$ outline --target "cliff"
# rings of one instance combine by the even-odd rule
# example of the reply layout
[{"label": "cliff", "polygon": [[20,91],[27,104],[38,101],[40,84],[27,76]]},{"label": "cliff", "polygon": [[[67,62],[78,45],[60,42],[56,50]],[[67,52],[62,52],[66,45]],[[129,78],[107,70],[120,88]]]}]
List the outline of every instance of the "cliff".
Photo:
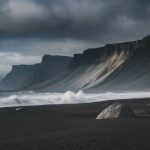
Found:
[{"label": "cliff", "polygon": [[14,65],[12,66],[12,70],[7,75],[1,82],[0,87],[3,90],[11,90],[28,89],[32,86],[34,86],[41,83],[42,82],[56,76],[57,75],[63,73],[70,63],[71,59],[71,57],[63,56],[58,56],[44,55],[41,63],[32,65]]},{"label": "cliff", "polygon": [[112,44],[108,44],[103,47],[96,48],[90,49],[85,50],[82,54],[75,54],[74,57],[58,56],[44,55],[40,64],[31,65],[27,66],[28,65],[13,66],[11,72],[2,80],[1,85],[1,89],[11,90],[14,89],[35,90],[42,91],[60,92],[68,90],[76,91],[81,89],[87,91],[91,92],[110,91],[121,91],[142,90],[146,90],[150,89],[150,78],[149,80],[150,72],[150,35],[141,40],[121,43]]},{"label": "cliff", "polygon": [[0,87],[3,90],[9,90],[22,89],[22,88],[27,86],[30,85],[31,81],[33,80],[34,74],[34,73],[36,69],[39,65],[40,64],[37,64],[33,65],[14,65],[12,66],[12,70],[7,75],[1,82]]}]

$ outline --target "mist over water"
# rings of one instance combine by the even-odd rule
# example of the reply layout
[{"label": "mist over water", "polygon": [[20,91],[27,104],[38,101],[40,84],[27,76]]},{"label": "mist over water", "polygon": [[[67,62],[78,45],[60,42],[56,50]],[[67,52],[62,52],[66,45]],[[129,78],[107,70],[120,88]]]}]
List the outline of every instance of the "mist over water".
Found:
[{"label": "mist over water", "polygon": [[133,92],[115,93],[109,92],[97,94],[87,94],[81,91],[80,91],[76,93],[69,91],[68,91],[64,93],[36,93],[31,91],[29,92],[25,92],[7,93],[1,93],[0,96],[0,107],[4,107],[23,106],[38,105],[57,104],[65,104],[84,103],[93,102],[109,100],[124,99],[143,98],[145,98],[150,97],[150,92]]}]

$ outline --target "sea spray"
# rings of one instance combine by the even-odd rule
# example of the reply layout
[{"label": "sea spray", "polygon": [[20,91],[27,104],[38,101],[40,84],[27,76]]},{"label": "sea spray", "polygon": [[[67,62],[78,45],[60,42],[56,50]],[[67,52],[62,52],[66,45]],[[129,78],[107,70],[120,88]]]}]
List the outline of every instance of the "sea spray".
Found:
[{"label": "sea spray", "polygon": [[28,91],[30,92],[24,92],[8,93],[2,94],[1,92],[0,99],[0,107],[6,107],[21,106],[38,105],[57,104],[67,104],[84,103],[101,101],[110,100],[125,99],[144,98],[150,97],[150,92],[132,92],[116,93],[110,92],[94,94],[89,94],[82,92],[84,91],[79,91],[76,93],[71,91],[67,91],[64,93],[39,93]]}]

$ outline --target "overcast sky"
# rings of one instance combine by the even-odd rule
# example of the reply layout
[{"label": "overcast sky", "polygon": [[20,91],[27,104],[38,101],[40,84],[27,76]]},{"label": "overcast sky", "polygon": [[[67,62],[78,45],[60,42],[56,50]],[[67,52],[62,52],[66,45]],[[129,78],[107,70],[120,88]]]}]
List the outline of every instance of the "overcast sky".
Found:
[{"label": "overcast sky", "polygon": [[45,54],[70,55],[74,53],[78,53],[88,48],[101,46],[107,43],[121,42],[126,41],[141,39],[142,37],[150,34],[150,0],[0,0],[0,76],[2,76],[8,72],[13,64],[28,64],[35,63],[41,61],[41,56]]}]

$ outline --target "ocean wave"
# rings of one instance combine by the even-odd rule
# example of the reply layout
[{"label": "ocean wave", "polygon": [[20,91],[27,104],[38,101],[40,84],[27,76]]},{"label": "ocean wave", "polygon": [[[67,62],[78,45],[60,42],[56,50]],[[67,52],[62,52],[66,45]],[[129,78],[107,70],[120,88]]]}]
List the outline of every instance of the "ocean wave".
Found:
[{"label": "ocean wave", "polygon": [[65,104],[84,103],[93,102],[109,100],[122,99],[144,98],[150,97],[150,92],[133,92],[115,93],[110,92],[95,94],[87,94],[82,91],[77,91],[79,92],[75,93],[71,91],[67,91],[64,93],[39,93],[33,92],[29,91],[31,92],[21,92],[8,94],[4,93],[6,94],[0,96],[0,107],[4,107],[23,106],[38,105],[57,104]]}]

